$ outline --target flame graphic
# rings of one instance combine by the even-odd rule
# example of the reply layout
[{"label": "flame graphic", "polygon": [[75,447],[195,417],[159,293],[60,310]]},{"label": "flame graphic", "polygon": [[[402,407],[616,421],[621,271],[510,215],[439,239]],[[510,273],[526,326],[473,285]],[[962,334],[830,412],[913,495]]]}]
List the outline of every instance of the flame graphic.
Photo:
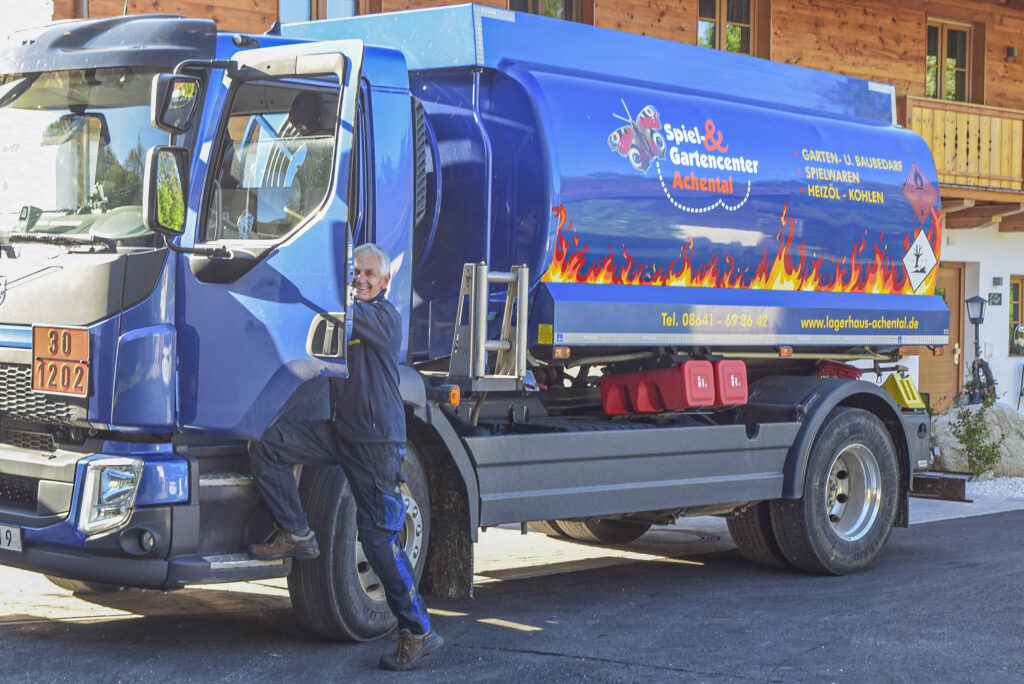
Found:
[{"label": "flame graphic", "polygon": [[[748,268],[738,269],[728,252],[720,259],[714,254],[708,263],[693,264],[693,240],[683,246],[679,257],[665,267],[637,262],[624,244],[619,255],[610,249],[606,256],[588,262],[588,244],[583,244],[564,206],[553,207],[552,212],[559,217],[554,257],[542,280],[546,282],[567,283],[650,285],[744,289],[891,294],[915,294],[902,262],[886,255],[878,244],[872,246],[872,254],[866,254],[868,245],[866,235],[856,242],[849,255],[841,258],[808,258],[804,244],[793,245],[795,219],[789,215],[787,202],[780,213],[780,227],[775,236],[779,246],[773,258],[769,259],[766,249],[762,251],[762,259],[752,275]],[[933,208],[930,213],[931,223],[926,236],[934,252],[938,254],[940,214]],[[932,294],[937,270],[933,268],[916,290],[921,294]],[[904,249],[909,250],[921,227],[904,239]]]}]

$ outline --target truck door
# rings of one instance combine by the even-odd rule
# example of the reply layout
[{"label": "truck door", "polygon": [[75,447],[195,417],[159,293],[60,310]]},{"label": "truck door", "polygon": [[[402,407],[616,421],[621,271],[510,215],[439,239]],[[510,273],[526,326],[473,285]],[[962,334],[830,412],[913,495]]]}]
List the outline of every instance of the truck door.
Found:
[{"label": "truck door", "polygon": [[349,199],[359,194],[358,172],[352,178],[354,131],[362,46],[357,40],[248,51],[235,56],[241,67],[226,82],[222,118],[205,128],[192,177],[191,202],[199,207],[194,247],[224,247],[229,257],[189,256],[180,271],[178,293],[181,378],[180,411],[183,425],[250,438],[259,437],[292,397],[309,395],[302,408],[307,416],[326,416],[326,377],[348,375],[344,359],[350,326],[346,321],[353,226],[359,224],[359,203]]}]

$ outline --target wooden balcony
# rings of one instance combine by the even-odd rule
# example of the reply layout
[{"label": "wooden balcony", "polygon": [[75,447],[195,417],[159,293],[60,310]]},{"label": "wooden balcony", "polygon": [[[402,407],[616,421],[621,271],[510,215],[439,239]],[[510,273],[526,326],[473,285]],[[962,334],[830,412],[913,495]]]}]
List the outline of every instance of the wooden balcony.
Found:
[{"label": "wooden balcony", "polygon": [[917,97],[904,96],[897,98],[898,122],[921,135],[930,146],[937,169],[947,228],[971,228],[997,222],[1001,231],[1024,231],[1024,111]]}]

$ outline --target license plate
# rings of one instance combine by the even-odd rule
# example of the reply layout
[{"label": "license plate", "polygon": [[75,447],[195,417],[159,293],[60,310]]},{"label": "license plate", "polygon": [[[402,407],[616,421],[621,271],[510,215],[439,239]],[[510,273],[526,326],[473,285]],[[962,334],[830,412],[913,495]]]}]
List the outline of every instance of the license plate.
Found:
[{"label": "license plate", "polygon": [[33,362],[32,385],[33,390],[39,392],[80,396],[87,396],[89,385],[89,370],[90,340],[88,330],[75,328],[59,328],[38,326],[33,328]]},{"label": "license plate", "polygon": [[33,390],[40,392],[86,396],[89,378],[89,368],[87,364],[79,362],[42,359],[38,359],[34,362],[33,381]]},{"label": "license plate", "polygon": [[21,528],[12,526],[0,525],[0,549],[21,552],[22,548]]}]

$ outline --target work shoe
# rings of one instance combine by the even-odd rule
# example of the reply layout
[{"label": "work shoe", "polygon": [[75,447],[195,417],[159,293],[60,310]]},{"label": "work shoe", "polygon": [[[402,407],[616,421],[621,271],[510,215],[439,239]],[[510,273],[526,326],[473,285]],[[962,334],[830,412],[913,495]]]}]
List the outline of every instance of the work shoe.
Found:
[{"label": "work shoe", "polygon": [[248,547],[248,553],[253,559],[270,560],[291,557],[304,560],[316,559],[320,553],[315,536],[311,531],[308,538],[298,538],[278,527],[270,535],[265,543],[253,544]]},{"label": "work shoe", "polygon": [[431,631],[423,635],[415,635],[407,630],[400,630],[394,638],[398,640],[398,644],[394,653],[382,656],[379,663],[380,668],[384,670],[402,671],[410,669],[423,657],[443,646],[444,642],[443,638],[435,632]]}]

